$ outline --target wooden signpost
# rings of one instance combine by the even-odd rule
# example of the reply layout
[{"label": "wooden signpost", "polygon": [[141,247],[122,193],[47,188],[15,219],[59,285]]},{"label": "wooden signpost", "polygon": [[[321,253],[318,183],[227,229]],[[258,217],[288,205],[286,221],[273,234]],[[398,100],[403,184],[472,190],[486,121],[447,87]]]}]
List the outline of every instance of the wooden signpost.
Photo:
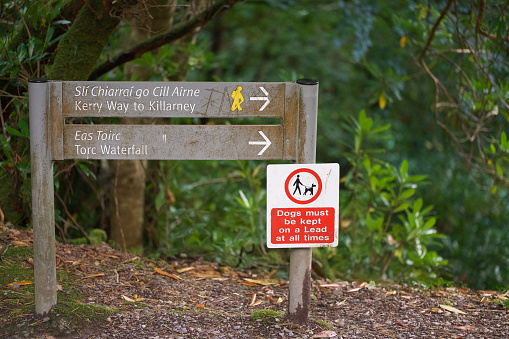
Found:
[{"label": "wooden signpost", "polygon": [[[267,160],[271,159],[290,160],[300,164],[315,164],[318,91],[318,81],[303,79],[293,82],[250,83],[188,82],[99,82],[51,81],[44,79],[31,79],[29,83],[29,99],[32,175],[32,190],[34,245],[35,306],[38,314],[47,313],[57,302],[54,223],[53,161],[68,159],[148,159],[159,160],[182,159],[230,160],[244,159]],[[309,293],[311,277],[311,247],[291,249],[290,273],[289,317],[292,322],[303,323],[307,321],[309,312]],[[84,124],[68,123],[77,117],[97,118],[102,117],[143,117],[226,118],[230,119],[267,118],[275,123],[266,125],[144,125]]]}]

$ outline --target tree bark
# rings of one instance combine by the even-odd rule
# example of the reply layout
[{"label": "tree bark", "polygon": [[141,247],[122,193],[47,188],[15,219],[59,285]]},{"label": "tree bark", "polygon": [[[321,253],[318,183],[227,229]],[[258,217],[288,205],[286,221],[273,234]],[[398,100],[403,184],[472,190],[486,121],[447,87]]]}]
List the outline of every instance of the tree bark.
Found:
[{"label": "tree bark", "polygon": [[[118,243],[125,250],[142,251],[143,245],[145,187],[147,162],[138,160],[127,160],[123,161],[114,161],[114,186],[112,202],[112,216],[110,234],[110,239]],[[130,21],[131,27],[131,34],[130,39],[131,45],[139,44],[140,40],[145,41],[150,40],[152,36],[157,35],[162,31],[168,31],[172,24],[177,2],[176,0],[156,0],[149,10],[151,20],[147,23],[136,21]],[[188,7],[181,24],[194,19],[209,8],[212,0],[198,0],[193,2],[193,6]],[[133,63],[126,63],[126,77],[138,80],[147,80],[151,74],[150,70],[145,67],[141,67]],[[185,65],[188,60],[188,55],[180,49],[175,48],[179,51],[174,57],[179,66],[180,70],[171,80],[183,80],[187,72]],[[124,118],[121,123],[128,124],[149,124],[152,120],[144,118]],[[186,40],[179,40],[174,43],[180,47],[184,47],[191,43],[196,32],[195,28],[186,35]],[[152,52],[157,53],[158,48]]]},{"label": "tree bark", "polygon": [[[112,213],[110,228],[110,239],[116,242],[125,250],[134,250],[140,253],[143,249],[144,212],[147,160],[118,160],[113,162],[113,175],[114,185],[111,209]],[[130,45],[134,45],[149,38],[153,35],[168,29],[172,24],[177,2],[176,0],[155,0],[149,9],[147,17],[152,19],[147,22],[133,19],[128,21],[131,27]],[[126,78],[133,80],[147,80],[151,74],[150,69],[135,64],[130,62],[125,64]],[[149,118],[122,118],[121,124],[147,124],[151,122]],[[157,50],[152,52],[157,53]]]}]

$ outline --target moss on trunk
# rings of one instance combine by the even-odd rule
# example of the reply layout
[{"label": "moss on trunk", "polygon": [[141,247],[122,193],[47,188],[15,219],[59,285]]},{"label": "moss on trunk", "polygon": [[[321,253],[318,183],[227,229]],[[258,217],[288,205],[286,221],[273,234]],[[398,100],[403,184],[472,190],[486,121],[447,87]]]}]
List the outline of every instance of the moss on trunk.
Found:
[{"label": "moss on trunk", "polygon": [[88,0],[79,12],[70,28],[59,43],[56,56],[48,75],[50,79],[57,80],[86,80],[90,74],[111,35],[120,21],[119,17],[114,17],[109,14],[111,9],[105,6],[105,2],[98,0]]}]

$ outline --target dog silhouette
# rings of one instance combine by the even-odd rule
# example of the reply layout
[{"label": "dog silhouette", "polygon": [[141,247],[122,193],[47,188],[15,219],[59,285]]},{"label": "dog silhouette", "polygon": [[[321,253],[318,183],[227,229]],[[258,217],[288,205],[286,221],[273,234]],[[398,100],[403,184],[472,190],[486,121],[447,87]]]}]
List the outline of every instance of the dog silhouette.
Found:
[{"label": "dog silhouette", "polygon": [[310,195],[314,195],[313,190],[314,192],[314,187],[316,187],[316,185],[314,184],[312,184],[311,187],[306,186],[305,189],[303,196],[304,194],[305,196],[307,192],[310,192]]}]

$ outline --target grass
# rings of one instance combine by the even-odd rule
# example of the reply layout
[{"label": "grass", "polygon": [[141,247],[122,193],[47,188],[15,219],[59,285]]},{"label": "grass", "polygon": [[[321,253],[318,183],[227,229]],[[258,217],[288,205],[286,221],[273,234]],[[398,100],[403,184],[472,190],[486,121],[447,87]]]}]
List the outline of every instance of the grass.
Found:
[{"label": "grass", "polygon": [[[20,331],[20,327],[29,334],[50,332],[54,335],[64,335],[73,332],[84,325],[102,320],[115,313],[115,309],[105,306],[82,303],[83,295],[80,290],[80,282],[78,277],[69,275],[66,271],[57,270],[57,281],[62,286],[63,292],[59,291],[57,295],[58,302],[49,313],[42,316],[35,315],[34,276],[33,267],[29,264],[28,259],[33,257],[33,249],[28,247],[12,247],[5,252],[3,258],[0,262],[0,318],[5,320],[0,325],[1,332],[8,334],[14,334]],[[9,285],[16,282],[27,282],[17,285]]]},{"label": "grass", "polygon": [[260,320],[264,322],[264,323],[268,323],[278,321],[279,317],[280,319],[284,311],[276,311],[269,309],[258,309],[252,311],[251,316],[252,320],[255,321]]},{"label": "grass", "polygon": [[333,325],[332,325],[326,321],[316,318],[311,319],[316,322],[323,330],[334,331],[334,329]]}]

